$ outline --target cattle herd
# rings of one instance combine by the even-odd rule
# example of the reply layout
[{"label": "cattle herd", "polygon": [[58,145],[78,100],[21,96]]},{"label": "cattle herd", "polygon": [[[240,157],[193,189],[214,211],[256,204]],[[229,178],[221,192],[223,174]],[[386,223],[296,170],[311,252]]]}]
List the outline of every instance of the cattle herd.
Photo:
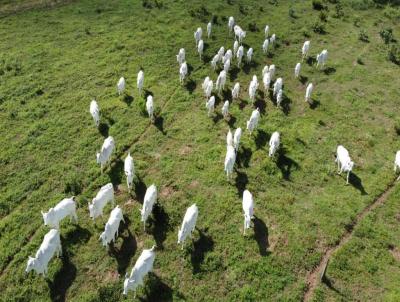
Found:
[{"label": "cattle herd", "polygon": [[[48,264],[54,254],[62,255],[59,226],[60,221],[69,216],[77,223],[76,204],[74,197],[64,199],[46,213],[42,212],[44,224],[52,229],[44,237],[35,257],[29,257],[26,272],[33,270],[44,276],[47,272]],[[239,25],[235,24],[234,17],[229,17],[228,26],[229,35],[234,34],[233,50],[221,47],[211,61],[212,70],[216,70],[220,62],[222,68],[214,85],[210,77],[206,77],[202,85],[202,89],[207,100],[206,106],[209,117],[214,112],[215,97],[212,93],[214,89],[219,93],[225,88],[226,76],[235,57],[237,66],[241,67],[244,54],[242,42],[246,34]],[[136,291],[137,287],[143,284],[143,278],[152,269],[155,257],[155,245],[150,249],[144,249],[134,265],[130,274],[126,274],[123,286],[123,294],[127,294],[129,290]],[[90,218],[95,219],[103,215],[103,209],[109,202],[114,208],[114,189],[112,183],[108,183],[100,188],[96,195],[88,205]],[[230,129],[227,135],[227,150],[224,165],[224,169],[229,180],[232,176],[242,133],[240,126],[232,133]],[[117,205],[111,212],[103,232],[99,236],[103,246],[107,246],[116,239],[120,222],[124,220],[122,209]],[[276,99],[276,103],[279,108],[283,97],[283,79],[279,76],[275,81],[276,65],[270,65],[263,68],[262,73],[263,89],[268,92],[273,82],[273,95]],[[186,210],[181,227],[178,232],[178,243],[183,245],[186,238],[191,235],[195,227],[199,212],[198,207],[194,204]],[[157,188],[153,183],[147,190],[144,197],[143,204],[140,214],[145,229],[147,220],[157,199]],[[347,183],[354,164],[345,148],[339,144],[337,148],[336,160],[339,174],[343,172],[347,172]],[[244,214],[244,224],[243,233],[250,228],[254,210],[254,201],[251,193],[246,189],[243,193],[242,205]],[[97,162],[103,168],[110,159],[115,147],[114,139],[110,136],[105,139],[100,151],[96,154]],[[131,189],[135,176],[135,169],[132,157],[129,152],[124,162],[124,171],[126,176],[128,189]],[[181,48],[176,56],[176,60],[179,64],[179,75],[182,84],[188,74],[188,68],[185,57],[185,49]],[[256,129],[260,118],[260,108],[255,108],[246,124],[246,128],[250,134]],[[280,134],[276,131],[271,136],[269,144],[269,157],[274,157],[280,145]],[[269,36],[269,26],[267,25],[264,32],[266,38],[262,44],[262,53],[267,53],[269,48],[275,46],[276,34]],[[197,51],[201,59],[204,48],[204,43],[202,39],[202,30],[199,26],[194,34]],[[248,91],[250,100],[254,104],[256,93],[259,88],[258,77],[254,75],[250,83]],[[94,99],[90,104],[90,112],[98,128],[100,120],[100,108]],[[149,95],[146,101],[146,107],[150,120],[154,122],[154,107],[153,96]],[[316,56],[317,67],[324,67],[328,57],[328,53],[326,49]],[[144,84],[144,72],[140,70],[137,77],[137,88],[141,94]],[[302,61],[308,56],[311,41],[305,41],[301,49]],[[117,91],[119,95],[124,92],[126,85],[126,80],[122,76],[117,83]],[[241,87],[237,81],[232,88],[232,101],[238,99]],[[311,103],[311,96],[314,86],[309,82],[305,94],[305,101]],[[226,118],[229,114],[230,101],[224,101],[222,108],[222,115]],[[301,69],[301,62],[295,64],[294,77],[298,79]],[[400,150],[395,156],[394,170],[400,167]],[[249,48],[246,54],[246,62],[251,62],[253,54],[253,48]],[[212,32],[212,22],[207,24],[207,35],[209,39]]]}]

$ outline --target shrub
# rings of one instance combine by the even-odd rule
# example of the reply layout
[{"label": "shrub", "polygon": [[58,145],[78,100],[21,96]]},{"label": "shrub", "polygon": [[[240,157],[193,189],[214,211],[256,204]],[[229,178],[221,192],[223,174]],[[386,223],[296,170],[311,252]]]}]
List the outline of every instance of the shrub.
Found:
[{"label": "shrub", "polygon": [[381,38],[383,39],[385,44],[389,44],[393,39],[393,32],[391,28],[389,28],[381,30],[379,34],[380,34]]},{"label": "shrub", "polygon": [[313,0],[312,3],[313,9],[318,10],[323,10],[325,8],[321,1],[319,0]]},{"label": "shrub", "polygon": [[325,33],[325,27],[323,23],[321,23],[318,19],[317,22],[316,20],[312,26],[312,30],[316,33],[323,34]]},{"label": "shrub", "polygon": [[400,46],[398,44],[394,44],[390,47],[388,55],[388,59],[392,62],[398,65],[400,65]]},{"label": "shrub", "polygon": [[369,38],[366,31],[363,29],[361,29],[359,33],[359,40],[365,42],[369,42]]}]

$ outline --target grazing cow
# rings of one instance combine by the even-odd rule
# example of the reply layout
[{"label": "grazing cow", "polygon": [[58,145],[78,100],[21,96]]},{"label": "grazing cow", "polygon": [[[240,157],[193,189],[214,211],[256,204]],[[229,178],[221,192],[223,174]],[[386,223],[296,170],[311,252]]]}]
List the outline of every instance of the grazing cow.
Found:
[{"label": "grazing cow", "polygon": [[216,81],[216,88],[219,93],[224,89],[226,81],[226,71],[224,70],[222,70],[219,75]]},{"label": "grazing cow", "polygon": [[264,76],[268,71],[269,73],[269,69],[268,65],[265,65],[262,70],[262,76]]},{"label": "grazing cow", "polygon": [[182,251],[184,246],[184,242],[188,236],[192,237],[192,234],[195,228],[196,223],[198,215],[198,207],[194,204],[188,208],[185,213],[181,227],[178,232],[178,239],[177,243],[182,245]]},{"label": "grazing cow", "polygon": [[253,48],[249,48],[249,50],[247,52],[247,62],[250,63],[252,59],[253,53]]},{"label": "grazing cow", "polygon": [[233,55],[235,55],[235,57],[239,46],[239,44],[237,40],[234,41],[233,50]]},{"label": "grazing cow", "polygon": [[120,209],[118,205],[111,211],[110,216],[106,224],[105,225],[105,229],[103,233],[99,236],[99,240],[103,240],[102,241],[103,246],[107,247],[111,242],[116,240],[116,237],[118,237],[118,230],[121,220],[125,223],[123,216],[122,210]]},{"label": "grazing cow", "polygon": [[238,81],[236,84],[235,82],[234,88],[232,90],[232,99],[235,99],[239,98],[240,89],[240,85]]},{"label": "grazing cow", "polygon": [[180,75],[180,83],[184,83],[183,82],[188,72],[187,62],[183,62],[180,67],[179,73]]},{"label": "grazing cow", "polygon": [[274,66],[273,64],[269,66],[269,70],[271,78],[271,81],[273,81],[275,77],[276,68],[275,65]]},{"label": "grazing cow", "polygon": [[282,78],[278,78],[275,82],[273,88],[273,95],[275,96],[280,89],[282,89],[283,83],[283,82]]},{"label": "grazing cow", "polygon": [[254,203],[252,194],[247,190],[246,189],[243,193],[243,197],[242,206],[244,213],[244,229],[243,233],[245,236],[246,229],[250,228],[251,226],[251,219],[254,218]]},{"label": "grazing cow", "polygon": [[310,102],[311,98],[311,96],[313,89],[313,84],[311,83],[309,83],[306,89],[305,100],[306,102]]},{"label": "grazing cow", "polygon": [[228,145],[227,147],[227,151],[224,164],[224,171],[226,171],[228,181],[231,177],[233,172],[233,168],[236,160],[236,153],[234,148],[233,145]]},{"label": "grazing cow", "polygon": [[199,54],[200,59],[200,61],[203,53],[204,45],[204,44],[203,40],[200,40],[197,47],[197,50]]},{"label": "grazing cow", "polygon": [[321,65],[323,67],[325,66],[328,56],[328,52],[326,49],[324,50],[319,54],[318,53],[316,60],[317,58],[317,68]]},{"label": "grazing cow", "polygon": [[154,123],[154,108],[153,97],[152,95],[148,95],[146,103],[146,109],[148,113],[149,117],[152,123],[153,121]]},{"label": "grazing cow", "polygon": [[225,49],[222,45],[218,51],[217,56],[218,54],[218,61],[222,61],[225,53]]},{"label": "grazing cow", "polygon": [[247,128],[247,129],[250,133],[250,134],[257,128],[258,122],[260,116],[260,112],[258,107],[257,109],[253,110],[252,114],[251,115],[250,120],[248,120],[246,124]]},{"label": "grazing cow", "polygon": [[233,56],[233,53],[231,49],[228,49],[225,54],[223,58],[222,57],[222,61],[224,64],[227,60],[231,60]]},{"label": "grazing cow", "polygon": [[298,78],[300,74],[301,64],[302,63],[297,63],[295,67],[295,73],[294,71],[295,78]]},{"label": "grazing cow", "polygon": [[225,119],[228,117],[229,113],[229,102],[227,99],[224,103],[223,107],[222,108],[222,114]]},{"label": "grazing cow", "polygon": [[279,107],[282,101],[283,97],[283,91],[284,90],[280,89],[277,94],[277,107]]},{"label": "grazing cow", "polygon": [[272,46],[273,46],[276,40],[276,36],[275,33],[270,37],[270,41],[269,41],[271,45]]},{"label": "grazing cow", "polygon": [[348,185],[349,181],[349,175],[352,170],[354,163],[351,159],[349,155],[349,152],[341,145],[340,144],[337,148],[337,152],[335,161],[337,162],[338,166],[338,174],[340,174],[343,172],[347,172],[347,178],[346,182]]},{"label": "grazing cow", "polygon": [[177,59],[177,61],[179,64],[180,66],[184,61],[185,63],[185,49],[183,48],[181,48],[178,53],[178,55],[176,55]]},{"label": "grazing cow", "polygon": [[90,202],[88,203],[90,218],[94,219],[98,217],[103,215],[103,209],[108,202],[111,202],[112,206],[114,206],[114,191],[112,183],[109,183],[101,187],[95,198],[93,198],[91,204]]},{"label": "grazing cow", "polygon": [[33,269],[38,274],[42,274],[44,278],[47,274],[48,268],[48,263],[53,257],[56,253],[58,258],[62,254],[62,250],[60,237],[60,233],[57,229],[52,229],[45,235],[41,244],[34,257],[28,257],[27,266],[25,272],[28,273]]},{"label": "grazing cow", "polygon": [[234,147],[236,152],[237,152],[239,147],[242,131],[242,129],[241,128],[237,128],[234,133],[233,142]]},{"label": "grazing cow", "polygon": [[137,287],[143,285],[143,280],[146,275],[153,269],[153,265],[155,258],[155,251],[154,253],[155,245],[150,249],[144,249],[135,264],[131,271],[129,276],[127,272],[125,276],[123,294],[127,295],[130,290],[134,291],[135,293],[134,297],[136,297],[136,291]]},{"label": "grazing cow", "polygon": [[233,136],[231,131],[230,128],[227,134],[226,140],[227,144],[227,146],[233,146]]},{"label": "grazing cow", "polygon": [[302,47],[302,57],[303,61],[304,59],[308,54],[310,45],[310,41],[305,41]]},{"label": "grazing cow", "polygon": [[135,171],[134,164],[132,156],[131,156],[129,152],[128,155],[125,159],[124,162],[124,172],[126,176],[127,180],[127,185],[128,189],[130,189],[132,185],[134,176],[135,176]]},{"label": "grazing cow", "polygon": [[267,24],[265,27],[264,34],[265,32],[265,36],[267,39],[269,32],[269,27]]},{"label": "grazing cow", "polygon": [[242,28],[240,26],[236,25],[234,27],[235,38],[236,37],[241,45],[243,38],[247,37],[246,36],[246,32],[242,30]]},{"label": "grazing cow", "polygon": [[249,97],[252,102],[253,104],[255,100],[255,97],[258,85],[257,82],[256,82],[252,80],[250,83],[249,88]]},{"label": "grazing cow", "polygon": [[211,65],[214,71],[215,69],[216,71],[217,64],[219,60],[219,56],[220,55],[216,54],[211,61]]},{"label": "grazing cow", "polygon": [[73,196],[73,197],[69,198],[65,198],[57,204],[54,208],[50,208],[48,212],[46,213],[42,211],[41,212],[44,222],[45,225],[55,229],[59,229],[59,224],[61,220],[68,216],[72,219],[74,219],[75,223],[79,222],[78,221],[78,218],[76,212],[76,204]]},{"label": "grazing cow", "polygon": [[118,82],[117,85],[117,90],[119,95],[121,95],[125,89],[126,83],[124,77],[121,77]]},{"label": "grazing cow", "polygon": [[197,46],[199,41],[201,40],[202,34],[202,30],[199,26],[199,29],[198,27],[195,33],[194,31],[194,35],[196,46]]},{"label": "grazing cow", "polygon": [[270,148],[269,149],[269,157],[273,157],[276,152],[278,149],[280,145],[280,136],[279,132],[274,132],[271,136],[269,143]]},{"label": "grazing cow", "polygon": [[236,57],[237,55],[237,66],[240,67],[240,63],[241,64],[244,53],[244,49],[242,45],[240,45],[237,52]]},{"label": "grazing cow", "polygon": [[207,34],[208,38],[210,38],[212,30],[212,24],[210,21],[207,25]]},{"label": "grazing cow", "polygon": [[98,105],[96,101],[97,100],[92,100],[90,104],[90,112],[92,116],[96,126],[97,127],[99,126],[100,118],[100,110]]},{"label": "grazing cow", "polygon": [[229,34],[231,33],[234,27],[235,23],[234,18],[231,16],[230,15],[228,22]]},{"label": "grazing cow", "polygon": [[224,71],[227,73],[229,71],[230,67],[230,63],[231,63],[230,59],[229,59],[225,61],[224,66]]},{"label": "grazing cow", "polygon": [[115,143],[113,137],[109,136],[104,140],[101,150],[96,155],[97,163],[101,165],[101,171],[103,171],[103,168],[104,166],[111,157],[111,155],[115,147]]},{"label": "grazing cow", "polygon": [[[397,172],[397,168],[400,168],[400,150],[396,152],[396,154],[394,164],[394,170],[395,174]],[[400,175],[397,179],[398,180],[400,179]]]},{"label": "grazing cow", "polygon": [[153,183],[146,191],[143,204],[141,211],[141,220],[144,224],[144,231],[145,229],[145,225],[148,218],[152,211],[155,201],[156,203],[157,197],[157,189],[156,187]]},{"label": "grazing cow", "polygon": [[267,91],[269,90],[271,81],[271,74],[269,71],[265,73],[263,77],[264,90]]},{"label": "grazing cow", "polygon": [[266,53],[268,52],[269,40],[267,39],[265,39],[262,46],[263,52]]},{"label": "grazing cow", "polygon": [[202,88],[204,92],[205,94],[206,92],[206,91],[208,84],[210,80],[210,77],[207,76],[204,80],[202,84]]},{"label": "grazing cow", "polygon": [[206,101],[206,108],[208,111],[208,116],[210,116],[214,111],[215,99],[214,95],[213,97],[212,95],[208,101]]},{"label": "grazing cow", "polygon": [[205,90],[205,94],[206,98],[209,98],[211,95],[213,88],[213,81],[211,80],[209,80],[207,84],[207,86]]},{"label": "grazing cow", "polygon": [[137,80],[137,87],[139,91],[139,94],[143,93],[142,92],[143,87],[144,83],[144,73],[141,69],[138,73]]}]

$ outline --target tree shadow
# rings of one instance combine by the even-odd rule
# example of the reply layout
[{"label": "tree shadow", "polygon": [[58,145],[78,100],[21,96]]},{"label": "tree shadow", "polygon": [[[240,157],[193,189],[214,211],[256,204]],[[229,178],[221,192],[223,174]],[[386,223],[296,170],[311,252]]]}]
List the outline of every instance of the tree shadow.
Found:
[{"label": "tree shadow", "polygon": [[258,129],[256,139],[255,137],[255,141],[257,149],[260,149],[264,147],[269,140],[270,138],[268,134],[263,130],[262,129]]},{"label": "tree shadow", "polygon": [[195,241],[193,243],[193,248],[191,252],[191,261],[193,269],[193,274],[196,274],[201,272],[201,264],[203,263],[206,253],[212,251],[214,247],[214,242],[210,235],[207,234],[207,228],[204,233],[200,229],[196,228],[199,234],[199,238]]},{"label": "tree shadow", "polygon": [[110,178],[110,182],[115,186],[116,186],[121,183],[122,179],[123,172],[124,168],[124,161],[122,161],[119,157],[113,164],[111,168],[108,172],[109,178]]},{"label": "tree shadow", "polygon": [[125,94],[123,98],[123,101],[129,106],[131,105],[134,99],[133,96]]},{"label": "tree shadow", "polygon": [[244,66],[243,67],[243,71],[247,74],[249,74],[251,70],[252,69],[256,69],[259,65],[259,63],[253,60],[250,62],[245,62]]},{"label": "tree shadow", "polygon": [[285,155],[286,151],[282,146],[278,151],[278,157],[276,163],[278,167],[281,171],[283,178],[288,181],[290,180],[290,175],[292,171],[293,168],[298,170],[299,166],[298,163],[293,160]]},{"label": "tree shadow", "polygon": [[243,146],[238,150],[237,155],[237,163],[239,167],[245,167],[245,168],[249,167],[249,163],[252,155],[252,152],[250,148],[247,148]]},{"label": "tree shadow", "polygon": [[236,168],[236,172],[235,185],[236,187],[238,192],[238,196],[241,198],[246,187],[249,182],[248,178],[246,173],[239,171]]},{"label": "tree shadow", "polygon": [[320,106],[320,102],[318,100],[312,99],[312,102],[310,103],[309,104],[310,109],[314,110],[315,109]]},{"label": "tree shadow", "polygon": [[312,57],[309,56],[306,60],[307,64],[310,66],[314,65],[316,62],[316,58]]},{"label": "tree shadow", "polygon": [[80,225],[76,225],[74,229],[66,234],[64,238],[65,238],[65,242],[68,242],[69,245],[72,245],[86,243],[90,238],[92,234],[88,229],[84,228],[83,229]]},{"label": "tree shadow", "polygon": [[144,198],[147,188],[146,184],[144,183],[140,177],[137,177],[137,181],[135,183],[135,192],[136,198],[142,205]]},{"label": "tree shadow", "polygon": [[300,75],[299,78],[300,82],[304,85],[308,82],[308,77]]},{"label": "tree shadow", "polygon": [[259,247],[259,251],[261,256],[266,256],[270,253],[267,250],[269,246],[268,235],[268,229],[265,223],[259,218],[255,216],[254,217],[253,221],[254,227],[254,237]]},{"label": "tree shadow", "polygon": [[336,69],[333,67],[328,67],[324,69],[323,72],[327,75],[328,75],[332,74],[336,72]]},{"label": "tree shadow", "polygon": [[351,172],[350,173],[349,178],[349,182],[352,186],[360,191],[361,195],[368,195],[368,194],[365,190],[364,185],[363,187],[362,181],[355,173]]},{"label": "tree shadow", "polygon": [[109,135],[109,126],[105,123],[102,122],[100,123],[98,128],[101,135],[105,138],[107,138]]},{"label": "tree shadow", "polygon": [[189,94],[192,94],[194,90],[195,90],[197,85],[196,86],[196,82],[192,79],[188,79],[185,84],[186,85],[184,85],[187,90],[188,90]]},{"label": "tree shadow", "polygon": [[231,115],[229,115],[229,120],[227,122],[229,126],[229,127],[233,128],[235,124],[237,119],[233,116]]},{"label": "tree shadow", "polygon": [[68,251],[64,248],[63,253],[61,258],[62,262],[62,267],[54,276],[53,281],[49,280],[46,280],[49,288],[50,292],[51,301],[55,301],[60,302],[66,301],[66,295],[67,291],[72,284],[76,277],[76,273],[77,271],[76,267],[70,260]]},{"label": "tree shadow", "polygon": [[164,118],[160,115],[159,115],[155,117],[154,124],[159,131],[164,135],[166,135],[167,134],[165,130],[164,129]]},{"label": "tree shadow", "polygon": [[131,259],[136,252],[137,248],[137,243],[135,238],[132,234],[128,227],[129,223],[130,223],[127,217],[124,217],[125,223],[120,225],[119,237],[123,240],[120,248],[117,248],[114,243],[109,245],[109,254],[116,259],[117,263],[117,268],[118,272],[121,276],[125,275],[127,269],[130,263]]},{"label": "tree shadow", "polygon": [[153,217],[152,219],[154,222],[151,228],[152,228],[152,233],[158,249],[164,249],[163,243],[166,239],[167,235],[167,233],[170,229],[170,222],[169,215],[165,211],[163,207],[163,206],[158,203],[155,203],[153,209],[152,214],[153,212]]},{"label": "tree shadow", "polygon": [[237,77],[240,71],[240,67],[239,69],[236,65],[232,66],[231,67],[229,73],[230,81],[235,81],[233,80],[237,79]]}]

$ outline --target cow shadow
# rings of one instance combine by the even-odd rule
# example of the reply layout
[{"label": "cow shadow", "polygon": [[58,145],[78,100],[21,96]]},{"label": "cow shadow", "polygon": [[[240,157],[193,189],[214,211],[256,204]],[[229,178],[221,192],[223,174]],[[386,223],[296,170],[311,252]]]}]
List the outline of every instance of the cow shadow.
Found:
[{"label": "cow shadow", "polygon": [[284,114],[287,115],[290,113],[290,105],[292,102],[290,98],[285,94],[283,92],[283,96],[282,101],[280,105]]},{"label": "cow shadow", "polygon": [[135,238],[132,234],[128,227],[129,221],[127,217],[124,217],[126,223],[120,225],[119,238],[122,238],[122,244],[118,249],[114,243],[109,245],[109,254],[116,259],[117,263],[117,268],[118,272],[121,276],[125,275],[127,269],[130,263],[131,259],[137,250],[137,243]]},{"label": "cow shadow", "polygon": [[50,291],[50,295],[51,301],[63,302],[66,301],[66,295],[67,291],[74,281],[76,277],[77,271],[76,267],[70,260],[69,252],[64,248],[63,253],[61,259],[62,263],[62,267],[54,276],[53,281],[49,280],[46,280]]},{"label": "cow shadow", "polygon": [[171,227],[170,226],[170,220],[169,215],[165,211],[163,206],[158,203],[155,203],[153,208],[152,225],[150,230],[153,235],[156,245],[158,249],[164,249],[163,243],[166,240],[167,234]]},{"label": "cow shadow", "polygon": [[269,136],[264,130],[260,129],[257,131],[257,135],[255,139],[255,142],[257,149],[260,149],[264,147],[269,140],[270,138]]},{"label": "cow shadow", "polygon": [[101,122],[99,125],[98,129],[101,135],[105,138],[107,138],[109,135],[109,126],[105,123]]},{"label": "cow shadow", "polygon": [[318,100],[312,99],[311,103],[309,103],[310,110],[311,109],[313,110],[320,106],[320,102]]},{"label": "cow shadow", "polygon": [[206,42],[204,42],[203,47],[203,52],[204,52],[209,48],[209,44]]},{"label": "cow shadow", "polygon": [[267,250],[269,246],[268,233],[268,229],[266,225],[261,219],[256,216],[255,215],[253,220],[254,232],[254,237],[258,245],[260,254],[262,256],[266,256],[270,253]]},{"label": "cow shadow", "polygon": [[189,94],[192,94],[196,88],[196,82],[192,79],[188,79],[185,84],[186,85],[184,85],[187,90],[188,90]]},{"label": "cow shadow", "polygon": [[240,99],[239,98],[240,103],[239,101],[239,109],[242,110],[246,107],[247,104],[248,106],[248,102],[246,100]]},{"label": "cow shadow", "polygon": [[[154,301],[173,301],[174,299],[173,291],[170,286],[163,282],[162,279],[152,272],[151,271],[148,275],[146,282],[146,286],[144,288],[144,297],[138,297],[139,301],[145,302]],[[183,295],[179,293],[177,294],[175,293],[178,297],[184,299]]]},{"label": "cow shadow", "polygon": [[231,115],[229,115],[229,120],[228,118],[227,123],[231,129],[232,128],[233,128],[235,124],[237,119],[233,116]]},{"label": "cow shadow", "polygon": [[323,71],[325,75],[330,75],[336,72],[336,68],[332,67],[328,67],[323,70]]},{"label": "cow shadow", "polygon": [[147,97],[151,95],[152,96],[154,96],[153,92],[147,89],[144,89],[143,91],[144,95],[144,99],[147,100]]},{"label": "cow shadow", "polygon": [[264,115],[266,111],[266,103],[264,99],[258,98],[257,98],[254,103],[254,107],[257,108],[259,108],[261,116],[262,115]]},{"label": "cow shadow", "polygon": [[123,99],[123,103],[124,101],[128,106],[132,106],[131,105],[134,99],[133,96],[125,94],[123,97],[122,101]]},{"label": "cow shadow", "polygon": [[216,111],[215,111],[213,116],[212,119],[214,123],[215,124],[221,120],[223,119],[223,115],[220,113]]},{"label": "cow shadow", "polygon": [[245,167],[245,168],[249,167],[249,163],[252,155],[252,152],[250,148],[247,148],[243,146],[238,150],[237,155],[237,162],[239,167]]},{"label": "cow shadow", "polygon": [[222,92],[222,97],[224,101],[228,100],[231,104],[232,102],[232,95],[230,90],[228,89],[224,89]]},{"label": "cow shadow", "polygon": [[334,286],[330,278],[328,278],[325,274],[323,277],[322,275],[321,282],[323,283],[331,290],[335,292],[342,297],[345,298],[345,295],[339,290]]},{"label": "cow shadow", "polygon": [[187,63],[188,71],[187,77],[188,75],[189,77],[194,69],[192,65]]},{"label": "cow shadow", "polygon": [[299,77],[299,81],[304,85],[308,82],[308,77],[300,75]]},{"label": "cow shadow", "polygon": [[316,62],[316,58],[312,57],[309,56],[306,60],[306,63],[310,66],[314,65]]},{"label": "cow shadow", "polygon": [[235,81],[233,80],[237,79],[238,75],[240,71],[240,67],[239,69],[235,64],[233,67],[232,65],[229,71],[229,75],[230,81]]},{"label": "cow shadow", "polygon": [[355,188],[360,191],[361,195],[368,195],[368,194],[365,190],[364,185],[363,187],[362,181],[355,173],[351,172],[349,176],[349,183]]},{"label": "cow shadow", "polygon": [[80,244],[85,243],[89,240],[92,235],[92,234],[88,229],[84,228],[79,225],[76,225],[74,229],[68,232],[65,236],[65,241],[70,245]]},{"label": "cow shadow", "polygon": [[123,172],[124,168],[124,161],[119,158],[114,162],[114,163],[111,168],[108,172],[108,175],[110,179],[110,182],[115,186],[116,186],[121,183],[122,179]]},{"label": "cow shadow", "polygon": [[250,62],[246,62],[245,60],[245,63],[243,67],[243,69],[244,73],[249,74],[252,69],[256,69],[259,65],[259,63],[253,60]]},{"label": "cow shadow", "polygon": [[167,134],[165,130],[164,129],[164,119],[161,115],[157,115],[155,118],[154,123],[155,127],[164,135],[166,135]]},{"label": "cow shadow", "polygon": [[147,186],[146,185],[140,177],[137,177],[137,179],[135,183],[135,195],[138,202],[142,204],[144,199],[145,194],[147,189]]},{"label": "cow shadow", "polygon": [[207,234],[207,228],[204,232],[197,228],[196,229],[199,234],[199,238],[195,241],[193,243],[193,248],[191,252],[191,261],[193,269],[193,273],[196,274],[200,272],[201,272],[201,264],[203,263],[206,253],[212,251],[214,247],[214,242],[210,235]]},{"label": "cow shadow", "polygon": [[236,186],[238,194],[239,197],[241,198],[246,187],[249,182],[248,178],[246,173],[236,170],[235,186]]},{"label": "cow shadow", "polygon": [[298,163],[292,159],[287,156],[286,155],[286,151],[285,149],[281,147],[278,151],[278,156],[276,162],[277,165],[281,172],[283,178],[288,181],[290,180],[290,176],[293,169],[298,169],[299,167]]}]

